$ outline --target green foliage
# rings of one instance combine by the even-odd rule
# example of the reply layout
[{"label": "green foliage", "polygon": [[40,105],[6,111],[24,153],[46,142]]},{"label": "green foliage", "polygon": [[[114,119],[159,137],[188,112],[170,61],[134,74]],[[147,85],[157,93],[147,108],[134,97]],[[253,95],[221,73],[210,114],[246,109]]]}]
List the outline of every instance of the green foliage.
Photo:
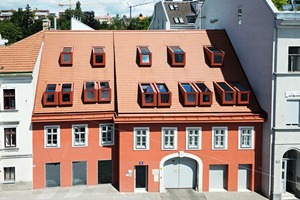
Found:
[{"label": "green foliage", "polygon": [[272,1],[277,8],[278,10],[282,10],[282,6],[287,4],[289,1],[290,0],[272,0]]},{"label": "green foliage", "polygon": [[129,30],[147,30],[150,25],[152,17],[142,17],[142,15],[138,16],[140,17],[132,18],[128,27],[126,28]]},{"label": "green foliage", "polygon": [[14,23],[10,21],[0,21],[0,34],[3,36],[1,37],[8,40],[7,46],[8,45],[9,45],[16,42],[20,40],[24,37],[22,33],[21,28]]}]

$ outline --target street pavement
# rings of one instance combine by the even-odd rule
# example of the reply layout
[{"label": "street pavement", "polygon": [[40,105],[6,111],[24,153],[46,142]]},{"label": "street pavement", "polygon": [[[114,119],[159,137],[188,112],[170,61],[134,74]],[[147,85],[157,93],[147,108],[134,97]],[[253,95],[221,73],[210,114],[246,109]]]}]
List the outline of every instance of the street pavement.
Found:
[{"label": "street pavement", "polygon": [[170,189],[163,193],[152,192],[146,193],[121,193],[117,191],[114,187],[109,184],[93,186],[78,186],[67,188],[49,188],[38,190],[9,191],[4,191],[0,192],[0,200],[68,200],[134,200],[176,200],[180,199],[197,200],[266,200],[268,199],[256,193],[252,192],[208,192],[200,193],[195,191],[191,189]]}]

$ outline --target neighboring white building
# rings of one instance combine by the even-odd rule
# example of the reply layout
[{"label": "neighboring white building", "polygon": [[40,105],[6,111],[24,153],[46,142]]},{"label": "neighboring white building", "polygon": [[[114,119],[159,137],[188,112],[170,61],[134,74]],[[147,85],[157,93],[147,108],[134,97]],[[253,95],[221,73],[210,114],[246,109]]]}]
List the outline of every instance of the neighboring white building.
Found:
[{"label": "neighboring white building", "polygon": [[73,17],[71,19],[71,30],[94,30],[94,29],[85,24]]},{"label": "neighboring white building", "polygon": [[202,9],[202,24],[204,29],[225,29],[231,41],[254,91],[262,107],[268,114],[268,121],[264,124],[263,148],[263,160],[262,169],[263,173],[262,186],[262,190],[264,194],[272,199],[281,199],[285,198],[292,199],[294,195],[300,199],[300,84],[300,12],[296,11],[278,11],[271,0],[253,0],[249,1],[241,0],[222,0],[222,7],[219,0],[206,0]]},{"label": "neighboring white building", "polygon": [[28,189],[32,189],[32,134],[31,119],[34,102],[36,85],[40,61],[42,45],[42,41],[43,31],[36,34],[9,46],[0,47],[0,132],[0,190]]},{"label": "neighboring white building", "polygon": [[151,23],[149,27],[150,30],[169,30],[190,29],[199,29],[201,26],[201,8],[203,4],[204,0],[190,1],[182,1],[176,0],[178,1],[160,1],[155,4],[154,10]]}]

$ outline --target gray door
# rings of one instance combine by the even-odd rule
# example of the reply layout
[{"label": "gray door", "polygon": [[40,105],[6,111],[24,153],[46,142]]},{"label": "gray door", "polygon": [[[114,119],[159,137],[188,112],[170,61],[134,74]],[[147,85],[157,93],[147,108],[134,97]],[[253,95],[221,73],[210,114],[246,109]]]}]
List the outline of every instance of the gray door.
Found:
[{"label": "gray door", "polygon": [[250,165],[239,165],[238,172],[238,189],[241,190],[248,190],[250,187]]},{"label": "gray door", "polygon": [[226,187],[226,182],[227,166],[225,165],[212,165],[210,166],[209,177],[209,190],[224,190]]},{"label": "gray door", "polygon": [[164,167],[163,171],[164,181],[165,188],[195,188],[196,184],[196,180],[197,172],[196,174],[197,168],[197,164],[195,160],[188,158],[184,157],[182,158],[176,157],[178,158],[173,158],[168,160],[164,163]]},{"label": "gray door", "polygon": [[87,183],[87,162],[85,161],[81,161],[83,162],[73,162],[72,165],[73,179],[72,181],[73,185],[86,185]]},{"label": "gray door", "polygon": [[48,163],[45,165],[46,175],[46,187],[56,187],[60,186],[60,163]]}]

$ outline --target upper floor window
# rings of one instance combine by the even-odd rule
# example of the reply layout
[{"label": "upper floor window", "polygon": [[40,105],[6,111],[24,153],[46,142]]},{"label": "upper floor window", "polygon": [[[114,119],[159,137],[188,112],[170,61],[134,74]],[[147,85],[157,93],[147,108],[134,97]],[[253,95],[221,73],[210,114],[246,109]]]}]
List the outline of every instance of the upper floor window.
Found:
[{"label": "upper floor window", "polygon": [[196,106],[198,103],[198,93],[194,85],[190,83],[179,83],[180,99],[181,103],[185,106]]},{"label": "upper floor window", "polygon": [[44,135],[45,139],[45,147],[59,147],[60,145],[60,130],[59,126],[45,126],[45,137]]},{"label": "upper floor window", "polygon": [[242,8],[240,5],[238,8],[238,25],[241,25],[242,23]]},{"label": "upper floor window", "polygon": [[4,128],[5,146],[7,148],[12,147],[16,147],[16,128]]},{"label": "upper floor window", "polygon": [[299,124],[300,104],[299,105],[300,101],[298,100],[288,100],[286,105],[287,105],[286,113],[285,115],[286,121],[286,125],[289,126],[297,126],[298,128]]},{"label": "upper floor window", "polygon": [[162,130],[162,149],[165,150],[176,150],[177,148],[177,128],[167,127],[163,127]]},{"label": "upper floor window", "polygon": [[213,82],[217,93],[219,98],[220,103],[224,105],[232,105],[236,103],[236,92],[228,83],[224,82]]},{"label": "upper floor window", "polygon": [[289,52],[288,59],[288,71],[291,72],[299,72],[300,70],[300,47],[289,47],[288,54]]},{"label": "upper floor window", "polygon": [[5,89],[3,90],[4,104],[4,109],[13,109],[17,108],[15,106],[15,89]]},{"label": "upper floor window", "polygon": [[149,150],[150,148],[149,144],[150,146],[149,140],[150,142],[150,137],[149,128],[147,127],[137,127],[139,128],[134,128],[134,150]]},{"label": "upper floor window", "polygon": [[72,65],[73,63],[73,47],[63,47],[61,53],[60,52],[60,57],[59,62],[60,60],[60,65]]},{"label": "upper floor window", "polygon": [[139,101],[141,106],[144,107],[155,107],[157,104],[157,93],[154,87],[151,83],[139,83]]},{"label": "upper floor window", "polygon": [[100,127],[100,131],[101,145],[113,145],[114,143],[114,128],[113,124],[101,124]]},{"label": "upper floor window", "polygon": [[236,90],[237,94],[237,104],[242,105],[249,104],[250,100],[250,91],[244,87],[241,83],[237,82],[232,82],[230,83],[232,87]]},{"label": "upper floor window", "polygon": [[239,149],[253,149],[254,143],[254,138],[253,134],[254,130],[253,127],[239,127]]},{"label": "upper floor window", "polygon": [[92,65],[95,67],[101,67],[105,66],[106,62],[105,51],[104,52],[104,47],[93,47],[92,52],[93,50],[92,59]]},{"label": "upper floor window", "polygon": [[15,167],[4,167],[4,182],[15,182]]},{"label": "upper floor window", "polygon": [[137,57],[137,64],[140,66],[151,66],[152,62],[152,54],[149,49],[148,47],[144,46],[139,46],[141,47],[137,47],[138,56]]},{"label": "upper floor window", "polygon": [[157,99],[158,101],[157,106],[161,106],[162,107],[167,106],[171,106],[172,102],[172,94],[169,90],[166,84],[164,83],[154,83],[154,85],[158,93],[157,94]]},{"label": "upper floor window", "polygon": [[199,105],[211,105],[212,103],[212,97],[213,99],[212,93],[208,87],[207,87],[205,83],[201,82],[198,82],[194,83],[194,84],[197,89],[199,93]]},{"label": "upper floor window", "polygon": [[209,63],[210,66],[222,66],[223,64],[225,53],[225,52],[213,46],[204,46],[204,50],[207,56]]},{"label": "upper floor window", "polygon": [[194,150],[201,149],[201,128],[199,127],[187,127],[186,130],[186,149],[189,150]]},{"label": "upper floor window", "polygon": [[212,130],[212,145],[213,149],[227,149],[227,127],[213,127]]},{"label": "upper floor window", "polygon": [[74,125],[72,126],[73,130],[73,146],[87,146],[88,144],[88,129],[87,125]]},{"label": "upper floor window", "polygon": [[176,66],[181,67],[185,66],[185,61],[186,53],[178,46],[168,46],[168,61],[171,66],[176,67]]}]

